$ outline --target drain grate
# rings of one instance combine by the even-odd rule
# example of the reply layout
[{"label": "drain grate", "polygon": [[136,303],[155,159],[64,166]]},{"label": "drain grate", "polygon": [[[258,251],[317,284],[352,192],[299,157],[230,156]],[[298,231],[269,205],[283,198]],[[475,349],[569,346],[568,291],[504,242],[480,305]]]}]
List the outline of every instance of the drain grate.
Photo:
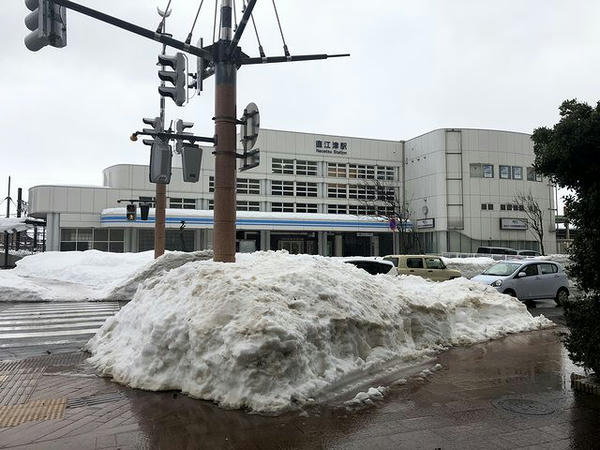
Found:
[{"label": "drain grate", "polygon": [[528,415],[546,415],[551,414],[556,410],[548,405],[538,401],[518,398],[509,398],[507,399],[498,400],[493,402],[494,406],[498,407],[511,412]]},{"label": "drain grate", "polygon": [[72,399],[68,399],[67,408],[73,408],[86,407],[113,402],[116,402],[125,398],[121,392],[112,392],[110,393],[100,394],[96,395]]},{"label": "drain grate", "polygon": [[5,406],[0,406],[0,427],[6,427],[19,425],[27,422],[44,420],[59,419],[63,419],[66,403],[66,398],[58,398],[60,399],[39,400],[17,405]]}]

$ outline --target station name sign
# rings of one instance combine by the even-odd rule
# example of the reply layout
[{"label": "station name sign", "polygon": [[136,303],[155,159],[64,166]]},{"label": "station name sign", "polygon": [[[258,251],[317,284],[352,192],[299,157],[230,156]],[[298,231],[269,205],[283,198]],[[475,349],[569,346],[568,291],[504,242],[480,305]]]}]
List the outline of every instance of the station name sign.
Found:
[{"label": "station name sign", "polygon": [[315,149],[317,153],[331,154],[338,155],[348,155],[348,146],[347,142],[334,141],[324,140],[315,140]]},{"label": "station name sign", "polygon": [[507,230],[528,230],[528,224],[526,219],[514,218],[500,218],[500,229]]},{"label": "station name sign", "polygon": [[433,218],[426,218],[422,219],[417,219],[416,224],[418,229],[430,229],[435,228],[435,219]]}]

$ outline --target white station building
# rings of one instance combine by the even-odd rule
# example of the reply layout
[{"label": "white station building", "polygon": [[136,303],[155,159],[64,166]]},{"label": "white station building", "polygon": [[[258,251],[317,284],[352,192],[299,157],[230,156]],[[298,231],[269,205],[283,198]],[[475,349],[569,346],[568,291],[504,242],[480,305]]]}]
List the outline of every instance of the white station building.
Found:
[{"label": "white station building", "polygon": [[[528,134],[504,131],[467,129],[439,129],[406,141],[382,140],[262,129],[255,148],[260,149],[260,164],[254,168],[237,174],[237,238],[239,251],[286,249],[291,252],[339,256],[391,254],[399,248],[389,224],[390,205],[373,200],[373,189],[383,189],[406,206],[408,213],[407,231],[420,252],[475,252],[479,246],[497,246],[538,250],[538,244],[530,229],[525,213],[516,206],[514,199],[517,194],[532,194],[544,212],[545,248],[548,253],[555,251],[555,187],[531,169],[534,157],[532,140]],[[150,210],[149,221],[141,220],[139,212],[136,221],[127,221],[124,200],[135,199],[153,202],[156,185],[149,183],[147,165],[117,164],[103,170],[103,186],[39,185],[29,189],[29,215],[47,220],[47,251],[96,249],[117,252],[135,252],[153,249],[154,210]],[[195,250],[212,248],[214,160],[208,148],[204,152],[200,181],[196,183],[183,183],[179,157],[175,154],[171,182],[167,187],[167,249]]]}]

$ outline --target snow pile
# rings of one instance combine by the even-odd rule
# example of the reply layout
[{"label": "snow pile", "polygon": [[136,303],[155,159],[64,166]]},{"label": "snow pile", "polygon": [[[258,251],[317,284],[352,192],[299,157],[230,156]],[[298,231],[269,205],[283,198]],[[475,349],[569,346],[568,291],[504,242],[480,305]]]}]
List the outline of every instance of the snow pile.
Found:
[{"label": "snow pile", "polygon": [[381,400],[383,399],[384,395],[388,388],[382,386],[376,387],[370,387],[367,392],[360,392],[352,399],[343,403],[347,408],[352,409],[366,405],[370,406],[374,404],[374,401]]},{"label": "snow pile", "polygon": [[266,413],[280,412],[307,403],[346,381],[380,369],[383,364],[399,361],[410,361],[452,345],[471,343],[499,337],[511,333],[551,326],[551,322],[542,317],[533,318],[518,300],[498,293],[495,289],[462,278],[442,283],[435,283],[413,276],[393,277],[382,275],[372,276],[365,271],[331,258],[307,255],[290,255],[285,252],[259,252],[237,255],[237,263],[227,264],[208,261],[193,262],[142,282],[133,300],[105,324],[86,346],[93,354],[90,360],[102,375],[133,387],[151,390],[180,390],[194,397],[211,400],[226,408],[244,408]]},{"label": "snow pile", "polygon": [[19,260],[16,269],[0,271],[0,301],[81,300],[128,300],[132,298],[140,282],[146,278],[158,275],[189,262],[212,258],[212,251],[192,252],[167,252],[160,258],[155,261],[153,251],[138,253],[111,253],[94,250],[89,250],[82,252],[48,252],[31,255]]},{"label": "snow pile", "polygon": [[454,269],[460,271],[463,277],[470,279],[475,276],[480,274],[485,270],[493,265],[497,262],[493,258],[487,257],[450,258],[442,257],[444,264],[450,269]]}]

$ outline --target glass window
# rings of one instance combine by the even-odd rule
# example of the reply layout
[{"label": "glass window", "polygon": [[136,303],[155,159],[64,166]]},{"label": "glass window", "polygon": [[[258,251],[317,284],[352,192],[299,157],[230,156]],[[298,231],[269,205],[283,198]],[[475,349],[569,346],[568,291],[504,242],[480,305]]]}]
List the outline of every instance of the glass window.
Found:
[{"label": "glass window", "polygon": [[272,173],[281,174],[294,174],[294,160],[290,159],[286,159],[272,158]]},{"label": "glass window", "polygon": [[382,180],[393,181],[394,179],[394,167],[381,166],[377,166],[377,179]]},{"label": "glass window", "polygon": [[483,176],[483,168],[482,164],[478,163],[471,163],[470,166],[470,177],[478,178],[482,178]]},{"label": "glass window", "polygon": [[366,206],[367,205],[349,205],[348,208],[348,213],[352,215],[367,215],[368,210]]},{"label": "glass window", "polygon": [[317,184],[308,182],[296,182],[296,196],[309,197],[317,197]]},{"label": "glass window", "polygon": [[328,198],[347,198],[347,186],[344,184],[328,184]]},{"label": "glass window", "polygon": [[214,192],[214,176],[209,176],[209,192]]},{"label": "glass window", "polygon": [[208,203],[208,210],[214,210],[214,200],[209,200]]},{"label": "glass window", "polygon": [[487,204],[487,208],[488,210],[492,210],[494,209],[494,205],[492,204]]},{"label": "glass window", "polygon": [[77,239],[77,229],[73,228],[62,228],[61,231],[61,241],[76,241]]},{"label": "glass window", "polygon": [[72,242],[62,241],[61,244],[61,248],[60,246],[61,251],[75,251],[76,249],[76,242]]},{"label": "glass window", "polygon": [[316,213],[318,212],[318,208],[317,204],[305,204],[299,203],[297,204],[296,205],[296,212],[303,213]]},{"label": "glass window", "polygon": [[236,191],[238,194],[242,194],[259,195],[260,193],[260,180],[241,178],[237,178]]},{"label": "glass window", "polygon": [[513,209],[513,205],[511,204],[506,204],[506,210],[511,211]]},{"label": "glass window", "polygon": [[541,271],[542,274],[548,274],[557,273],[558,269],[556,265],[547,263],[541,263],[543,264],[539,264]]},{"label": "glass window", "polygon": [[519,271],[524,272],[525,272],[526,276],[533,276],[538,275],[538,271],[537,264],[531,264],[526,266]]},{"label": "glass window", "polygon": [[123,242],[110,242],[109,245],[109,251],[112,252],[119,253],[123,253],[124,249],[124,247]]},{"label": "glass window", "polygon": [[283,196],[294,196],[294,181],[286,181],[272,180],[272,195]]},{"label": "glass window", "polygon": [[493,178],[494,176],[494,174],[493,165],[489,164],[483,164],[482,167],[483,173],[483,177],[486,178]]},{"label": "glass window", "polygon": [[334,205],[331,204],[327,205],[328,210],[326,211],[330,214],[347,214],[347,205]]},{"label": "glass window", "polygon": [[523,172],[522,167],[518,166],[512,166],[512,178],[516,180],[522,180],[523,178]]},{"label": "glass window", "polygon": [[347,168],[345,163],[338,163],[328,162],[327,165],[328,169],[327,176],[330,177],[339,177],[346,178],[347,176]]},{"label": "glass window", "polygon": [[487,210],[487,204],[483,203],[485,204],[481,204],[481,209],[483,210]]},{"label": "glass window", "polygon": [[528,167],[526,168],[527,176],[527,180],[530,181],[535,181],[535,171],[533,167]]},{"label": "glass window", "polygon": [[117,241],[121,241],[121,243],[124,239],[124,230],[122,229],[110,229],[109,236],[111,242]]},{"label": "glass window", "polygon": [[406,262],[408,268],[423,268],[423,259],[421,258],[407,258]]},{"label": "glass window", "polygon": [[94,230],[94,241],[98,242],[99,241],[108,241],[108,229],[100,229],[98,228]]},{"label": "glass window", "polygon": [[271,206],[271,211],[274,212],[294,212],[294,204],[292,203],[272,203]]},{"label": "glass window", "polygon": [[236,203],[236,210],[239,211],[260,211],[260,206],[259,202],[248,201],[238,200]]},{"label": "glass window", "polygon": [[535,181],[537,182],[541,182],[543,181],[542,176],[541,174],[535,173]]},{"label": "glass window", "polygon": [[426,268],[431,269],[445,269],[445,266],[441,259],[437,258],[426,258],[425,261]]},{"label": "glass window", "polygon": [[313,161],[297,160],[296,163],[296,174],[298,175],[317,176],[317,162]]},{"label": "glass window", "polygon": [[94,242],[94,249],[101,251],[108,252],[108,242]]},{"label": "glass window", "polygon": [[511,166],[501,165],[499,167],[499,177],[502,179],[510,179],[511,177]]}]

